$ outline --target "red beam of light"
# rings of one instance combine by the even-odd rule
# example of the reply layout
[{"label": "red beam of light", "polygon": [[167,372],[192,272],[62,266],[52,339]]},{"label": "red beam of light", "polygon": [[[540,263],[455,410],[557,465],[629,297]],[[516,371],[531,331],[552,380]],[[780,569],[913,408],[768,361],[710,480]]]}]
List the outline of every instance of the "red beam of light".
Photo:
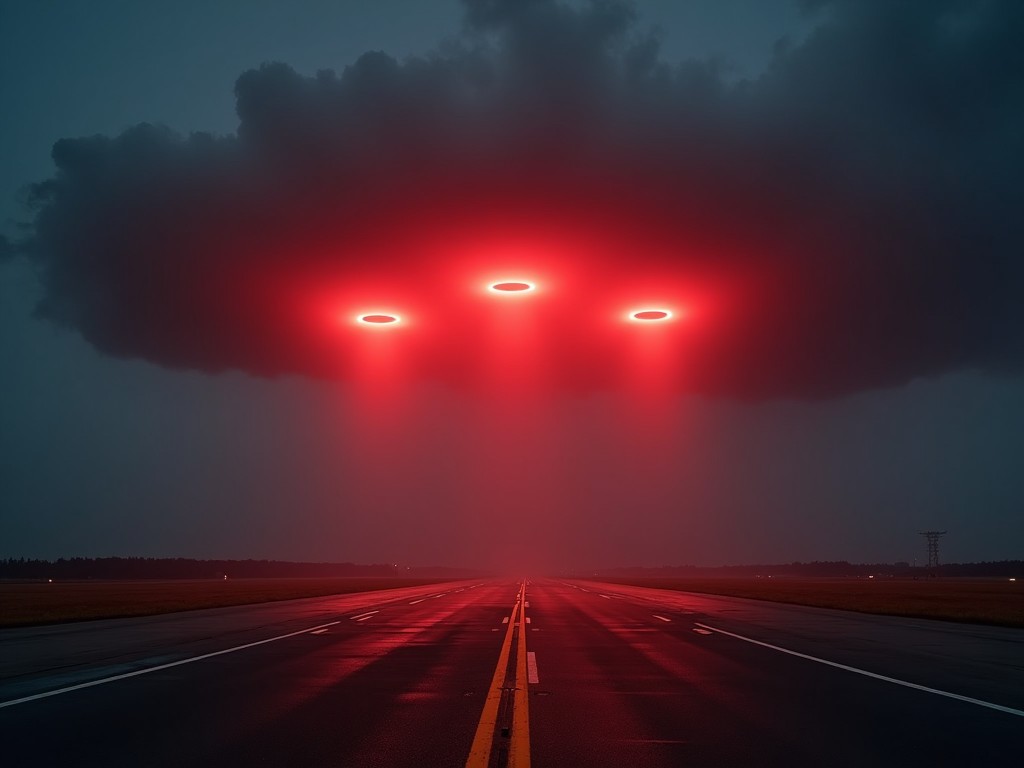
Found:
[{"label": "red beam of light", "polygon": [[[469,549],[486,553],[492,568],[513,570],[535,564],[546,538],[540,533],[560,523],[559,508],[565,482],[559,477],[557,453],[553,451],[551,392],[552,362],[548,342],[552,319],[561,299],[557,268],[540,265],[537,251],[523,248],[523,257],[511,252],[504,257],[507,263],[488,279],[478,280],[470,298],[475,330],[479,333],[473,337],[478,386],[470,403],[473,409],[467,430],[473,450],[466,458],[461,487],[463,528]],[[494,531],[499,524],[503,535],[495,538]]]},{"label": "red beam of light", "polygon": [[[635,482],[646,503],[671,503],[667,498],[680,436],[666,434],[678,426],[676,395],[681,374],[694,368],[692,331],[717,327],[709,318],[720,286],[694,271],[662,264],[636,271],[622,254],[650,250],[647,242],[545,231],[525,234],[509,228],[411,236],[369,245],[358,263],[336,266],[328,246],[321,266],[273,281],[293,292],[293,307],[308,332],[292,334],[325,361],[325,376],[342,380],[344,389],[347,474],[355,478],[339,500],[338,516],[383,520],[412,553],[442,546],[493,567],[521,564],[524,556],[557,563],[576,547],[580,529],[594,524],[592,506],[595,483],[606,491]],[[580,426],[566,412],[607,395],[595,424],[595,459],[577,458]],[[600,444],[613,445],[609,458],[623,460],[608,471],[615,482],[599,483],[592,474],[605,457]],[[671,311],[666,319],[629,319],[629,312]],[[350,524],[352,536],[369,536],[381,526]],[[440,402],[452,404],[454,420],[436,419]],[[416,253],[416,262],[390,263],[393,253]],[[394,316],[395,322],[365,322],[368,315]],[[397,525],[412,517],[416,525]],[[713,349],[714,337],[702,342]]]},{"label": "red beam of light", "polygon": [[[651,299],[615,316],[622,366],[620,387],[621,397],[612,399],[610,416],[625,453],[623,465],[628,467],[633,490],[633,501],[639,509],[657,510],[655,518],[679,513],[680,500],[675,489],[681,445],[685,443],[685,436],[680,432],[678,383],[685,370],[689,313],[680,296],[666,298],[652,292]],[[618,531],[623,538],[631,535],[628,526]]]},{"label": "red beam of light", "polygon": [[[385,271],[367,256],[365,272],[346,277],[325,272],[310,285],[319,306],[341,314],[348,324],[334,323],[337,356],[352,387],[352,452],[359,464],[353,493],[362,503],[362,513],[387,518],[393,505],[406,503],[405,512],[446,521],[448,544],[497,567],[522,563],[523,556],[554,562],[572,548],[576,530],[588,524],[589,479],[567,459],[576,445],[558,393],[588,386],[597,376],[599,391],[615,393],[608,412],[623,419],[611,429],[633,466],[643,467],[637,478],[652,499],[661,498],[671,476],[671,429],[682,339],[689,327],[691,310],[704,317],[704,294],[675,270],[636,276],[603,259],[593,260],[591,243],[571,240],[513,238],[503,235],[464,242],[427,240],[416,244],[434,257],[422,271]],[[418,412],[410,400],[427,381],[453,382],[468,419],[451,435],[417,432]],[[433,440],[451,471],[450,494],[446,502],[416,493],[414,446],[430,446]],[[396,315],[398,323],[358,322],[359,316]],[[628,319],[627,314],[664,311],[665,319]],[[498,546],[493,535],[497,526],[509,531]]]},{"label": "red beam of light", "polygon": [[[410,494],[406,478],[417,459],[409,452],[421,441],[415,430],[413,391],[410,373],[415,369],[415,362],[409,358],[417,343],[418,315],[412,308],[382,310],[379,304],[356,312],[348,309],[343,313],[339,354],[348,357],[348,377],[351,383],[351,407],[347,409],[347,454],[354,465],[344,499],[339,499],[338,514],[343,519],[349,546],[377,552],[411,552],[416,548],[404,540],[402,522],[407,516]],[[403,482],[396,482],[396,475],[403,477]]]},{"label": "red beam of light", "polygon": [[415,341],[409,337],[415,330],[415,316],[376,308],[355,313],[345,313],[342,325],[350,328],[345,349],[338,351],[351,356],[350,376],[356,399],[359,404],[354,417],[361,423],[357,433],[364,434],[364,447],[369,454],[379,450],[387,452],[387,445],[399,438],[409,393],[409,373],[412,366],[408,356]]},{"label": "red beam of light", "polygon": [[[632,432],[639,445],[658,445],[665,436],[666,415],[672,409],[680,378],[684,371],[686,328],[689,314],[681,296],[670,296],[664,288],[648,289],[642,292],[651,294],[648,300],[635,304],[617,316],[618,332],[614,341],[618,347],[621,364],[621,388],[625,395],[623,428],[627,434]],[[630,293],[643,291],[640,286],[628,288]]]}]

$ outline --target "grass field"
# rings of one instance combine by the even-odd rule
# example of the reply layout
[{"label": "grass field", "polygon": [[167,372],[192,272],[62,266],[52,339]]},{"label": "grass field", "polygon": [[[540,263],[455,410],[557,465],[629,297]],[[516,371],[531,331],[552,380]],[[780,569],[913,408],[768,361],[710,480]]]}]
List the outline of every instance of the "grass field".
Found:
[{"label": "grass field", "polygon": [[106,618],[118,618],[159,614],[202,608],[219,607],[433,584],[445,580],[425,579],[336,577],[332,578],[295,578],[216,580],[112,581],[0,583],[0,627],[22,626]]},{"label": "grass field", "polygon": [[1005,579],[956,579],[952,578],[920,579],[761,578],[681,579],[612,579],[603,582],[766,600],[810,606],[841,609],[869,613],[1018,627],[1024,627],[1024,582]]}]

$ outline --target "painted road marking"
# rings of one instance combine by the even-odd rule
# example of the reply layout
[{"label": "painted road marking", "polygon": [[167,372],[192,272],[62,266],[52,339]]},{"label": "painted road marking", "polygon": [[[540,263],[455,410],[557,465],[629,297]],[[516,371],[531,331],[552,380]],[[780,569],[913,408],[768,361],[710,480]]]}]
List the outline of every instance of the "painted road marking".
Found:
[{"label": "painted road marking", "polygon": [[321,628],[323,629],[314,630],[309,633],[309,634],[316,635],[321,635],[328,632],[328,628]]},{"label": "painted road marking", "polygon": [[366,615],[368,616],[363,616],[359,618],[355,619],[355,621],[360,622],[362,622],[368,620],[372,618],[372,615]]},{"label": "painted road marking", "polygon": [[694,628],[694,632],[704,635],[709,635],[714,634],[709,630],[701,628],[697,627],[699,628]]},{"label": "painted road marking", "polygon": [[151,667],[50,691],[3,702],[0,702],[0,708],[8,707],[31,701],[100,685],[178,666],[230,653],[327,628],[341,623],[339,620],[328,623],[238,646]]},{"label": "painted road marking", "polygon": [[536,659],[536,652],[527,652],[527,659],[528,683],[533,684],[539,684],[539,678]]},{"label": "painted road marking", "polygon": [[510,618],[509,616],[505,616],[502,620],[502,624],[506,624],[508,623]]},{"label": "painted road marking", "polygon": [[529,617],[526,618],[526,623],[529,624],[531,623],[531,618]]},{"label": "painted road marking", "polygon": [[408,603],[410,605],[415,605],[420,603],[424,601],[426,598],[420,598],[422,599],[415,600]]},{"label": "painted road marking", "polygon": [[[509,768],[530,768],[529,709],[528,686],[522,682],[528,680],[527,665],[527,651],[526,636],[521,627],[517,637],[516,684],[513,699],[513,718],[508,764]],[[525,617],[525,610],[530,604],[525,599],[526,585],[524,581],[522,592],[523,607],[520,612],[520,619],[525,618],[528,623],[530,618]]]},{"label": "painted road marking", "polygon": [[[497,725],[499,705],[504,687],[514,632],[515,620],[521,608],[521,604],[518,595],[512,613],[513,621],[503,621],[508,625],[491,682],[465,766],[469,768],[486,768],[490,763],[491,752]],[[527,761],[524,765],[529,766],[529,754],[527,750]]]},{"label": "painted road marking", "polygon": [[600,597],[607,599],[611,599],[610,595],[600,594]]},{"label": "painted road marking", "polygon": [[369,617],[379,612],[377,609],[372,611],[366,612],[361,614],[355,615],[348,617],[351,619],[359,621]]},{"label": "painted road marking", "polygon": [[992,709],[1024,718],[1024,711],[974,698],[937,689],[883,675],[836,662],[831,661],[777,646],[714,627],[698,623],[699,627],[780,652],[886,682]]},{"label": "painted road marking", "polygon": [[653,616],[658,619],[664,622],[671,622],[671,619],[660,615],[654,614]]}]

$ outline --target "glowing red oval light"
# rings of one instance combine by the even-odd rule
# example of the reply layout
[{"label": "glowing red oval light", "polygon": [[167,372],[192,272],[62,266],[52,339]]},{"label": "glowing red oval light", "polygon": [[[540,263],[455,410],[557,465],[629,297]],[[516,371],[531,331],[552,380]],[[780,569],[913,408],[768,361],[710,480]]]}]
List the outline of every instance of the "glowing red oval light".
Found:
[{"label": "glowing red oval light", "polygon": [[535,286],[532,282],[518,281],[503,281],[494,283],[489,286],[489,290],[493,292],[512,293],[526,292],[534,290]]},{"label": "glowing red oval light", "polygon": [[629,313],[632,320],[649,322],[652,321],[663,321],[672,318],[672,311],[664,309],[645,309],[636,311]]},{"label": "glowing red oval light", "polygon": [[363,314],[357,318],[360,323],[380,325],[378,324],[391,324],[399,322],[400,320],[399,316],[391,314],[379,313]]}]

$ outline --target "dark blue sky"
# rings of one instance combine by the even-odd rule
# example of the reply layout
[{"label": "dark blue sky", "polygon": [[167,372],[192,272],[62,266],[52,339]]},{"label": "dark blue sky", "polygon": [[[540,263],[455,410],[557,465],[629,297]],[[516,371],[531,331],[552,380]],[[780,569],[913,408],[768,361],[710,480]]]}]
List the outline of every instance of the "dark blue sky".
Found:
[{"label": "dark blue sky", "polygon": [[[638,415],[626,394],[606,385],[554,390],[533,401],[510,436],[494,436],[507,403],[440,377],[411,375],[382,450],[357,381],[308,378],[309,368],[273,358],[274,378],[259,377],[261,347],[222,364],[244,370],[207,374],[187,346],[146,345],[148,337],[102,334],[80,287],[98,275],[67,268],[78,250],[0,260],[0,557],[98,555],[246,557],[482,565],[518,557],[488,543],[515,518],[527,525],[512,541],[528,562],[552,566],[752,562],[811,560],[894,561],[921,557],[923,528],[948,528],[944,560],[1024,559],[1024,386],[1019,376],[1020,314],[1007,299],[1020,285],[1020,234],[1005,214],[1022,201],[1002,176],[1020,142],[1006,129],[1024,109],[1020,88],[1004,87],[992,71],[1020,72],[1017,59],[998,59],[998,39],[970,48],[971,37],[1020,24],[1010,4],[980,3],[977,18],[952,1],[938,18],[921,4],[904,18],[878,19],[843,2],[809,17],[785,1],[681,2],[638,2],[634,34],[657,27],[662,62],[717,61],[712,80],[756,113],[759,138],[783,124],[786,171],[766,199],[784,220],[813,197],[788,191],[825,167],[843,175],[830,181],[840,215],[821,225],[822,236],[849,239],[821,261],[818,283],[864,281],[854,301],[846,290],[820,293],[841,321],[825,311],[821,337],[807,334],[791,347],[766,348],[752,326],[743,361],[659,400],[650,429],[629,426]],[[240,3],[33,2],[0,7],[0,100],[8,117],[0,126],[0,212],[11,240],[30,238],[25,186],[54,176],[50,147],[59,139],[118,134],[141,121],[226,136],[238,128],[233,88],[241,72],[278,60],[305,77],[327,67],[340,73],[367,51],[382,50],[399,60],[434,50],[463,27],[461,4],[402,2],[263,2]],[[775,227],[747,214],[747,194],[716,190],[715,214],[755,232]],[[876,35],[894,30],[911,42],[925,25],[940,25],[945,44],[916,55]],[[747,130],[731,101],[727,112],[705,111],[716,136]],[[872,270],[872,248],[920,248],[890,269]],[[918,106],[905,112],[891,107],[889,84],[901,81]],[[103,201],[107,185],[59,204],[74,213],[80,199]],[[35,275],[76,275],[61,293]],[[902,217],[896,226],[880,214],[893,199]],[[47,296],[54,311],[39,319],[34,307]],[[848,61],[823,58],[822,50],[851,53]],[[743,167],[759,174],[756,150]],[[664,162],[684,162],[666,144]],[[815,25],[831,23],[832,32],[814,37]],[[129,318],[101,305],[102,318]],[[719,149],[719,170],[734,156]]]}]

